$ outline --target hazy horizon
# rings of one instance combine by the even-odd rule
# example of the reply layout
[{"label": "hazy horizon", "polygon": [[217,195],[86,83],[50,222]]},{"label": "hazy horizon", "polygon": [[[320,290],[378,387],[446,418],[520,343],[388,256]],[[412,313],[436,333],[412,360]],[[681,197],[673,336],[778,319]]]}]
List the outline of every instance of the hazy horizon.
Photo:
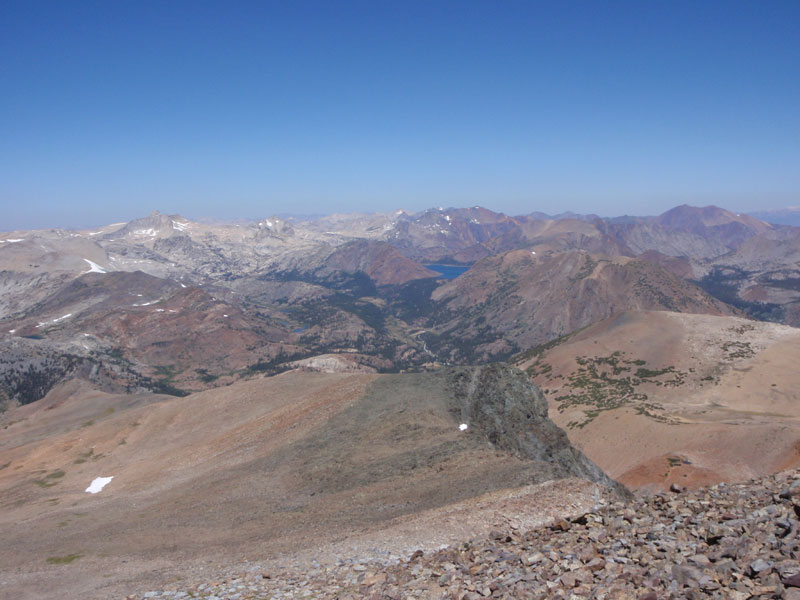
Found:
[{"label": "hazy horizon", "polygon": [[717,205],[739,213],[800,204],[800,77],[800,4],[793,2],[556,3],[493,3],[247,2],[235,4],[179,1],[163,4],[10,1],[0,9],[0,67],[5,85],[0,104],[0,200],[3,206],[2,230],[91,226],[143,216],[152,210],[229,220],[257,218],[276,213],[387,212],[401,207],[414,212],[430,207],[480,205],[508,214],[577,212],[605,216],[658,214],[678,205]]},{"label": "hazy horizon", "polygon": [[630,213],[620,214],[580,213],[566,208],[559,212],[549,212],[533,210],[522,213],[508,213],[483,205],[438,207],[429,206],[417,211],[401,207],[392,210],[356,211],[345,212],[337,211],[322,213],[307,213],[273,212],[259,215],[224,218],[212,215],[195,215],[187,213],[168,212],[157,208],[143,211],[123,220],[115,219],[102,222],[89,220],[85,223],[72,226],[58,225],[47,225],[38,227],[18,228],[4,228],[0,226],[0,232],[58,229],[71,230],[82,230],[127,223],[134,220],[144,218],[156,212],[168,215],[179,215],[193,222],[213,224],[250,224],[272,217],[302,221],[316,219],[338,214],[343,215],[368,214],[386,214],[399,211],[403,211],[411,215],[421,213],[428,210],[457,210],[478,207],[513,217],[519,217],[536,213],[542,213],[554,218],[566,214],[574,214],[578,216],[596,215],[601,218],[611,219],[622,217],[640,218],[655,217],[674,208],[682,206],[691,206],[697,208],[704,208],[714,206],[739,214],[753,214],[787,210],[800,211],[800,206],[789,206],[773,209],[769,208],[750,211],[736,211],[724,206],[712,205],[696,205],[678,204],[654,214],[634,214]]}]

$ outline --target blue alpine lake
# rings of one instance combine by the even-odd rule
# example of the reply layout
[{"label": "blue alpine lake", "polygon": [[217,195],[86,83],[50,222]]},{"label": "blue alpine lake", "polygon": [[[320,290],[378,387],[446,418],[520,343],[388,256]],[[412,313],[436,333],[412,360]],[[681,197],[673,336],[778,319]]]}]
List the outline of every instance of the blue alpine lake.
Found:
[{"label": "blue alpine lake", "polygon": [[437,264],[427,264],[423,266],[440,273],[440,277],[447,279],[454,279],[462,274],[470,268],[470,266]]}]

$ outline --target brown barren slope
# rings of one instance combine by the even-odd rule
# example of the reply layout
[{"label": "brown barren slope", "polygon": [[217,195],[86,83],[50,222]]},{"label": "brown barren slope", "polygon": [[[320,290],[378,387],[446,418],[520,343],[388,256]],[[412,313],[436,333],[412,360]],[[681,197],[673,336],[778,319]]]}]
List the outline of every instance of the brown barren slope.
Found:
[{"label": "brown barren slope", "polygon": [[[0,422],[0,562],[5,583],[0,592],[17,598],[110,597],[185,576],[186,570],[253,559],[263,560],[320,547],[364,546],[379,540],[390,547],[394,538],[384,532],[390,524],[406,544],[448,540],[446,531],[479,530],[498,516],[485,494],[576,475],[608,482],[597,468],[570,447],[565,435],[546,419],[546,403],[521,372],[498,366],[424,374],[388,375],[289,372],[177,398],[151,395],[127,396],[96,393],[77,383],[58,388],[41,401],[7,412]],[[528,522],[536,522],[558,510],[590,505],[599,498],[597,486],[588,483],[545,492],[562,504],[530,503]],[[84,491],[97,476],[115,478],[96,496]],[[473,500],[484,518],[477,524],[464,519]],[[520,514],[519,502],[502,495],[493,498]],[[458,430],[464,420],[471,425],[467,431]]]},{"label": "brown barren slope", "polygon": [[796,466],[800,459],[800,330],[776,324],[751,321],[740,318],[660,312],[627,312],[593,325],[573,335],[540,348],[518,362],[547,394],[553,420],[567,429],[571,440],[613,477],[633,488],[666,488],[672,483],[695,486],[722,481],[737,481]]}]

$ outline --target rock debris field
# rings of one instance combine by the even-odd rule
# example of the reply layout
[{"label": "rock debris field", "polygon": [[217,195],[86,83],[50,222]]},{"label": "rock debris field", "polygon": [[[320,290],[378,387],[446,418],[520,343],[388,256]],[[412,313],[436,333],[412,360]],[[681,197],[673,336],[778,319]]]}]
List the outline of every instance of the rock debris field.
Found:
[{"label": "rock debris field", "polygon": [[381,561],[359,557],[330,567],[314,566],[277,571],[255,564],[231,571],[218,579],[176,589],[142,592],[127,597],[132,600],[146,598],[260,599],[341,598],[398,599],[416,598],[477,599],[482,597],[562,600],[597,599],[645,600],[711,598],[738,600],[775,598],[800,600],[800,469],[740,484],[721,484],[689,492],[674,487],[670,492],[609,504],[572,519],[557,519],[548,526],[525,532],[512,529],[500,531],[431,553],[416,552],[400,561]]}]

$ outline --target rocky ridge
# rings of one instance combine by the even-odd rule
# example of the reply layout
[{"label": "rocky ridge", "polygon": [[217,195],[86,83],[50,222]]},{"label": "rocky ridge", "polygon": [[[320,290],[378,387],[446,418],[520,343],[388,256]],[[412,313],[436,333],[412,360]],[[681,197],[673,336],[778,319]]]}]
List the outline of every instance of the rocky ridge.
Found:
[{"label": "rocky ridge", "polygon": [[667,493],[639,497],[629,503],[615,502],[576,516],[555,519],[543,527],[524,532],[511,527],[428,554],[419,550],[402,560],[357,557],[328,567],[316,563],[279,572],[254,562],[223,574],[218,580],[183,587],[129,595],[128,600],[151,598],[202,598],[208,600],[231,600],[297,598],[446,598],[475,600],[484,597],[577,600],[584,598],[646,600],[713,598],[740,600],[775,598],[798,600],[800,594],[800,469],[738,484],[720,484],[688,493],[677,486]]}]

